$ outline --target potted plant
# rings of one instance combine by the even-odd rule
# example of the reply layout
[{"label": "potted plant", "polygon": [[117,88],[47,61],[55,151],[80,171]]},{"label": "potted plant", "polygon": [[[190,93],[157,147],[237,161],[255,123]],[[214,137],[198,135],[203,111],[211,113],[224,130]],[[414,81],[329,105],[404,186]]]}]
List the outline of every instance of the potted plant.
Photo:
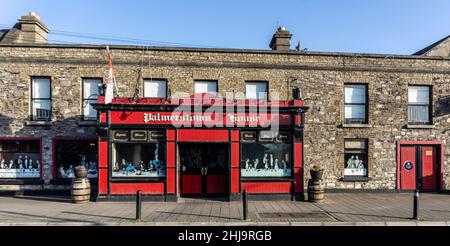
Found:
[{"label": "potted plant", "polygon": [[86,178],[89,170],[84,166],[79,165],[81,166],[76,166],[75,169],[75,177],[78,178]]},{"label": "potted plant", "polygon": [[314,164],[312,168],[310,170],[311,179],[314,180],[321,180],[322,178],[323,172],[324,170],[321,164]]}]

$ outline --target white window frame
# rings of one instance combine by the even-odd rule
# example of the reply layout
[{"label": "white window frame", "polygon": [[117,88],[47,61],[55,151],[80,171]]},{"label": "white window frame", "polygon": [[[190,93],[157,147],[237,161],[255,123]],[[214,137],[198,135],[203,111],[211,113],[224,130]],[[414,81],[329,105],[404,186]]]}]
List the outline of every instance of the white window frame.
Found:
[{"label": "white window frame", "polygon": [[[245,99],[252,100],[267,100],[269,92],[268,91],[268,82],[266,81],[245,81]],[[253,95],[249,94],[248,86],[250,85],[255,85],[255,89],[256,87],[257,89],[258,85],[263,85],[265,89],[264,93],[263,91],[263,95],[261,98],[261,90],[260,92],[256,91],[255,93],[257,94],[256,97],[253,97]],[[254,94],[253,92],[252,94]]]},{"label": "white window frame", "polygon": [[85,83],[88,82],[96,82],[96,87],[98,91],[98,85],[102,83],[102,79],[100,78],[82,78],[82,109],[81,107],[83,120],[96,120],[98,119],[98,115],[95,109],[91,109],[96,112],[95,117],[88,116],[87,118],[85,110],[86,107],[90,107],[90,103],[95,102],[97,102],[97,98],[100,94],[100,92],[97,93],[99,94],[91,94],[87,98],[85,94],[86,90]]},{"label": "white window frame", "polygon": [[[167,98],[168,90],[168,84],[166,79],[155,79],[152,78],[148,79],[144,79],[143,82],[143,90],[144,98]],[[147,84],[151,84],[152,83],[157,83],[158,85],[158,93],[157,91],[156,95],[149,95],[150,92],[148,91],[152,88],[147,88],[147,90],[146,91]],[[160,95],[161,93],[159,90],[159,86],[161,83],[164,84],[164,90],[162,91],[164,95]]]}]

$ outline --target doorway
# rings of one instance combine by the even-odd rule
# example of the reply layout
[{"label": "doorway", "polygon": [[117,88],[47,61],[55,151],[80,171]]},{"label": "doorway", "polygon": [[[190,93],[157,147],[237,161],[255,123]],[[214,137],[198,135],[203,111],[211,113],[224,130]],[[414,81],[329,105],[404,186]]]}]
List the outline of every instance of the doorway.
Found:
[{"label": "doorway", "polygon": [[440,145],[400,145],[400,149],[399,173],[399,186],[401,190],[411,190],[418,189],[424,191],[438,191],[440,186],[441,169],[440,166],[440,152],[441,150]]},{"label": "doorway", "polygon": [[228,182],[229,176],[229,144],[225,143],[179,143],[179,155],[181,175],[181,196],[225,196],[229,194]]}]

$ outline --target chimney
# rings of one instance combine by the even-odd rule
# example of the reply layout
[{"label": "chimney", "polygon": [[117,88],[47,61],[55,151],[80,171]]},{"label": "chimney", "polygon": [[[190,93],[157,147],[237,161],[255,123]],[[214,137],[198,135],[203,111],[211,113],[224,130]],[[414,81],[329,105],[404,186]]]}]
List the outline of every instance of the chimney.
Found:
[{"label": "chimney", "polygon": [[0,41],[3,43],[47,43],[47,34],[49,30],[41,20],[38,14],[34,12],[31,12],[27,15],[22,16],[14,26],[14,27],[10,29],[3,39]]},{"label": "chimney", "polygon": [[273,36],[269,46],[272,50],[281,51],[290,51],[290,42],[292,35],[290,32],[285,29],[285,27],[279,27],[275,34]]}]

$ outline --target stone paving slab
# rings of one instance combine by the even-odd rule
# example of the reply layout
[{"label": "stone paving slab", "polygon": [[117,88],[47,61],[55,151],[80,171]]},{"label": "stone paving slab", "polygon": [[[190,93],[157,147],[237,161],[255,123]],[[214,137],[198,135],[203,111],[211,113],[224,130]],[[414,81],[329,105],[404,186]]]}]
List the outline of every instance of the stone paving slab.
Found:
[{"label": "stone paving slab", "polygon": [[242,221],[242,204],[236,201],[230,202],[186,199],[178,203],[172,202],[144,202],[142,206],[142,222],[135,222],[135,202],[92,202],[84,204],[72,204],[69,199],[46,197],[0,197],[0,225],[47,225],[51,226],[68,225],[162,225],[252,225],[283,225],[306,226],[393,226],[439,226],[450,225],[450,194],[420,194],[420,212],[421,220],[416,221],[411,219],[412,213],[412,194],[406,193],[329,193],[323,203],[313,203],[302,201],[249,201],[249,221]]}]

